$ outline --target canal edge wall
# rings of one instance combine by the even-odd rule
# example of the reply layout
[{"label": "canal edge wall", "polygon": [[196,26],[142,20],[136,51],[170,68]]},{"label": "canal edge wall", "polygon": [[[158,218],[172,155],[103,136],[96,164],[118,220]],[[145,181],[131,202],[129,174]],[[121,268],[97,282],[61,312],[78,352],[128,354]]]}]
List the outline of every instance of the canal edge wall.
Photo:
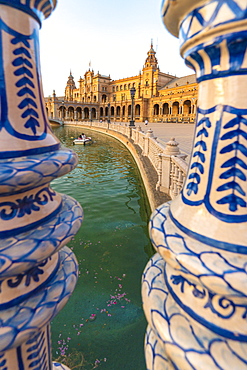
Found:
[{"label": "canal edge wall", "polygon": [[136,144],[134,142],[131,138],[126,136],[119,132],[114,131],[109,128],[97,127],[90,126],[86,124],[71,122],[64,122],[64,126],[82,127],[89,130],[99,132],[105,134],[114,138],[120,141],[129,151],[134,159],[137,166],[141,175],[142,179],[146,192],[150,207],[152,212],[160,205],[172,199],[168,194],[158,189],[157,190],[158,175],[156,170],[147,156],[143,156],[141,148]]}]

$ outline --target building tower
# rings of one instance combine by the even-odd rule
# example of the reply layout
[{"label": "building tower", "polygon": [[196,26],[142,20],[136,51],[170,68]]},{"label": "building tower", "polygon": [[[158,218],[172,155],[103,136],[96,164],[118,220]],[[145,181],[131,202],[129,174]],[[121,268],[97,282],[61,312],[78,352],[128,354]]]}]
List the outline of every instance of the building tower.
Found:
[{"label": "building tower", "polygon": [[73,99],[73,90],[76,89],[76,84],[75,86],[74,78],[70,70],[70,74],[68,78],[65,90],[65,99],[69,101],[72,101]]},{"label": "building tower", "polygon": [[144,98],[148,98],[149,99],[153,97],[153,95],[156,95],[157,91],[156,84],[158,80],[159,76],[159,74],[158,61],[156,57],[156,53],[153,48],[153,43],[151,40],[151,45],[150,49],[147,54],[148,55],[145,61],[145,64],[143,68],[143,92],[142,94]]}]

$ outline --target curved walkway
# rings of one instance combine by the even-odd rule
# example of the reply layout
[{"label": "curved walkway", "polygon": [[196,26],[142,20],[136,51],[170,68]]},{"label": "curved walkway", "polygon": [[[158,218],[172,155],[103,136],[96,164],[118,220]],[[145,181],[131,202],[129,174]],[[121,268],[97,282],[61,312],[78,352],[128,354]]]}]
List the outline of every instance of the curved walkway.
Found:
[{"label": "curved walkway", "polygon": [[142,130],[146,133],[147,129],[152,129],[154,134],[157,138],[157,141],[164,145],[166,143],[173,137],[179,143],[179,147],[181,152],[187,154],[189,158],[192,150],[192,146],[194,134],[194,129],[195,125],[193,124],[166,123],[149,123],[146,125],[143,123],[136,122],[136,127],[141,126]]}]

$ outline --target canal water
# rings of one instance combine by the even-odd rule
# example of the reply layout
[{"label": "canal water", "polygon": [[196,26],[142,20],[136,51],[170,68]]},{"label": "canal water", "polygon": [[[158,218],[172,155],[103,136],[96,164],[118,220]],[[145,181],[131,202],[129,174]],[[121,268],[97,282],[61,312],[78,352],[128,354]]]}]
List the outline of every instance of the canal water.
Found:
[{"label": "canal water", "polygon": [[[96,368],[112,370],[145,370],[144,349],[144,339],[146,323],[142,308],[141,291],[141,277],[145,266],[153,252],[148,235],[147,226],[150,215],[150,209],[140,174],[132,156],[122,143],[108,136],[92,131],[68,127],[52,127],[55,134],[66,147],[71,148],[78,154],[79,164],[72,172],[52,182],[52,186],[55,190],[70,195],[79,201],[84,211],[84,220],[81,228],[75,237],[68,245],[76,254],[79,264],[79,279],[75,290],[66,306],[52,322],[52,335],[53,359],[60,359],[64,364],[68,363],[72,369],[82,361],[83,365],[74,368],[77,370],[90,370]],[[85,146],[77,145],[73,146],[72,142],[82,131],[93,138],[94,144]]]}]

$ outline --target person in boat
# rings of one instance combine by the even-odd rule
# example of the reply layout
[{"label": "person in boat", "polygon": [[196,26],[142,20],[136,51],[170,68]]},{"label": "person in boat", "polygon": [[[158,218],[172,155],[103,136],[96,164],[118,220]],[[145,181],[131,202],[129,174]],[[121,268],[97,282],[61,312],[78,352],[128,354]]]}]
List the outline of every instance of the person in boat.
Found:
[{"label": "person in boat", "polygon": [[88,138],[86,136],[83,132],[80,136],[80,139],[84,140]]}]

